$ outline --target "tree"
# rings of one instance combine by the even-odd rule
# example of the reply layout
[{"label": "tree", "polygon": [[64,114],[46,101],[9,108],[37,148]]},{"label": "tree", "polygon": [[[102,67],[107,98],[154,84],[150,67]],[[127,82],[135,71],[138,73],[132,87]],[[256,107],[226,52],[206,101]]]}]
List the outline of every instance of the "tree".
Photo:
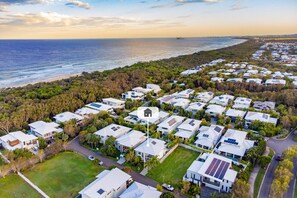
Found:
[{"label": "tree", "polygon": [[269,163],[271,162],[272,158],[269,156],[260,156],[259,159],[259,163],[262,168],[266,168]]},{"label": "tree", "polygon": [[134,158],[135,154],[133,149],[128,149],[130,150],[126,153],[125,158],[127,162],[132,162]]},{"label": "tree", "polygon": [[161,198],[173,198],[176,197],[172,194],[174,193],[168,192],[163,192],[160,197]]},{"label": "tree", "polygon": [[44,150],[43,149],[39,149],[37,153],[38,159],[39,157],[39,162],[43,162],[44,156],[45,158]]},{"label": "tree", "polygon": [[45,149],[47,146],[47,144],[44,138],[40,137],[38,137],[39,149]]},{"label": "tree", "polygon": [[156,167],[156,166],[160,164],[160,163],[159,159],[155,156],[151,156],[153,157],[150,157],[150,159],[146,161],[146,165],[149,170]]},{"label": "tree", "polygon": [[78,129],[76,125],[76,121],[74,120],[72,120],[70,121],[66,123],[65,122],[64,128],[64,132],[72,138],[75,137],[78,131]]},{"label": "tree", "polygon": [[156,189],[161,192],[163,192],[163,187],[159,184],[157,184]]},{"label": "tree", "polygon": [[182,190],[181,188],[182,193],[187,194],[189,192],[191,185],[191,183],[187,181],[183,181]]},{"label": "tree", "polygon": [[237,179],[233,185],[232,193],[231,194],[231,198],[239,198],[237,197],[244,198],[251,198],[250,194],[249,191],[250,193],[250,188],[249,184],[245,181],[240,179]]}]

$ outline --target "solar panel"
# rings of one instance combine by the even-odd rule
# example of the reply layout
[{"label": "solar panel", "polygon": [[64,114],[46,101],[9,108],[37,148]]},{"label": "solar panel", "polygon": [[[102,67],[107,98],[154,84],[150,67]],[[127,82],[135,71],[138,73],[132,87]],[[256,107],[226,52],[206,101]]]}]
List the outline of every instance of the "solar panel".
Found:
[{"label": "solar panel", "polygon": [[192,126],[196,125],[195,124],[195,120],[192,120],[188,123]]},{"label": "solar panel", "polygon": [[203,134],[203,137],[209,137],[209,135],[207,134]]},{"label": "solar panel", "polygon": [[154,145],[156,145],[156,142],[154,141],[150,142]]},{"label": "solar panel", "polygon": [[176,123],[176,119],[174,118],[172,119],[168,122],[168,125],[171,126]]},{"label": "solar panel", "polygon": [[215,174],[218,168],[222,161],[218,159],[217,160],[217,161],[214,166],[212,170],[210,171],[209,175],[212,176]]},{"label": "solar panel", "polygon": [[263,118],[268,119],[268,114],[263,114]]},{"label": "solar panel", "polygon": [[91,102],[91,106],[98,108],[102,107],[101,106],[100,104],[92,103]]},{"label": "solar panel", "polygon": [[221,181],[223,179],[230,164],[231,163],[225,162],[225,164],[219,176],[218,177]]},{"label": "solar panel", "polygon": [[103,189],[100,189],[96,192],[101,195],[105,192]]},{"label": "solar panel", "polygon": [[214,165],[217,161],[217,160],[215,157],[210,164],[208,168],[205,173],[208,174],[209,174],[212,169],[214,166]]},{"label": "solar panel", "polygon": [[224,142],[232,144],[238,145],[238,141],[237,143],[235,139],[227,138],[229,139],[225,139]]},{"label": "solar panel", "polygon": [[217,126],[214,128],[215,131],[219,133],[221,130],[221,128]]},{"label": "solar panel", "polygon": [[227,162],[223,161],[222,162],[220,165],[221,166],[218,166],[216,173],[214,176],[215,178],[219,178],[219,177],[221,174],[223,170],[223,168]]}]

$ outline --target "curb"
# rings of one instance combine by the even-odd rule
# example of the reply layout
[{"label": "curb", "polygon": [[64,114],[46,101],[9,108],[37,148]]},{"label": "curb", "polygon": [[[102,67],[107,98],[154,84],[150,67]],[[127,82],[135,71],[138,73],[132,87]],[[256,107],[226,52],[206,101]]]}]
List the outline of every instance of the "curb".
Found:
[{"label": "curb", "polygon": [[[264,175],[261,183],[257,197],[258,198],[259,198],[260,193],[262,188],[263,182],[266,176],[268,170],[271,164],[271,161],[267,167]],[[274,154],[272,157],[272,160],[273,160],[274,159],[275,151],[271,148],[273,150]]]}]

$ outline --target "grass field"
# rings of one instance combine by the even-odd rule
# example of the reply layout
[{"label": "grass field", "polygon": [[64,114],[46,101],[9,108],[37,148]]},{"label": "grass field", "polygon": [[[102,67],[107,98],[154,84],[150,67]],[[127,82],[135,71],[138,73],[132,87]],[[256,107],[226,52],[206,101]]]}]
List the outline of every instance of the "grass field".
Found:
[{"label": "grass field", "polygon": [[262,168],[260,168],[260,169],[255,180],[254,187],[254,196],[252,197],[257,198],[260,188],[263,178],[265,174],[265,170]]},{"label": "grass field", "polygon": [[189,167],[192,163],[199,155],[199,153],[194,151],[190,150],[180,147],[178,147],[173,153],[164,160],[165,161],[153,169],[149,171],[148,175],[147,176],[161,183],[168,183],[174,186],[176,186],[180,180],[182,180],[183,177]]},{"label": "grass field", "polygon": [[39,192],[36,191],[23,180],[17,175],[10,175],[3,178],[1,178],[0,181],[0,197],[3,198],[28,198],[26,197],[35,198],[41,198],[42,196],[37,193]]},{"label": "grass field", "polygon": [[36,185],[52,198],[52,197],[59,198],[75,197],[78,193],[82,189],[94,180],[96,175],[104,169],[85,158],[75,153],[71,152],[66,152],[58,155],[53,158],[48,160],[43,163],[38,165],[31,170],[24,173],[25,176],[27,177]]}]

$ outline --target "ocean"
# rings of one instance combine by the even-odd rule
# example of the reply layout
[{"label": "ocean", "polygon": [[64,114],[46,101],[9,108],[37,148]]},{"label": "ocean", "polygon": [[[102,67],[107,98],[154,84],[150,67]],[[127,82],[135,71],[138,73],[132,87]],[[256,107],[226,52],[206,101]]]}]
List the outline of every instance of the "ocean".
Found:
[{"label": "ocean", "polygon": [[79,74],[83,72],[101,71],[121,67],[142,61],[154,60],[172,57],[202,51],[217,49],[241,43],[246,40],[227,38],[189,38],[181,39],[171,38],[149,39],[99,39],[77,40],[0,40],[0,88],[19,86],[32,83],[54,79],[61,77]]}]

